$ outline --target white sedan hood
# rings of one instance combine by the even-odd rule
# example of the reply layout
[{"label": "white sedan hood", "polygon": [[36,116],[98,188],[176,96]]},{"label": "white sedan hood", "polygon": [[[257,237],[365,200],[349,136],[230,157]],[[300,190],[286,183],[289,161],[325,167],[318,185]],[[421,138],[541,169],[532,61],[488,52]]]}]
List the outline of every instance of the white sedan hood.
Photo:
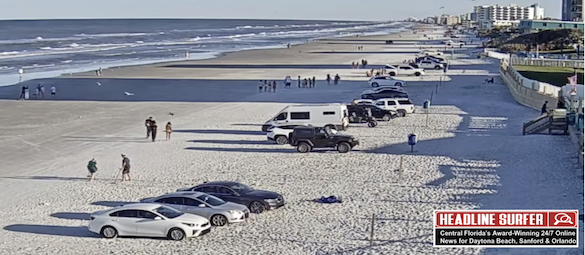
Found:
[{"label": "white sedan hood", "polygon": [[208,222],[208,219],[204,218],[204,217],[192,214],[186,213],[173,219],[175,220],[187,223],[192,223],[200,225],[204,224]]}]

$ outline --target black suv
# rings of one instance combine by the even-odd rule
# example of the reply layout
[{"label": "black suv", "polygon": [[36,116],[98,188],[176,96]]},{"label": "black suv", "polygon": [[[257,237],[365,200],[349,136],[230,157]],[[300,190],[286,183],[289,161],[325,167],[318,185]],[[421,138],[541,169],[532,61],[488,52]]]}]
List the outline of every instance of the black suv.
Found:
[{"label": "black suv", "polygon": [[347,135],[333,134],[330,129],[321,127],[310,127],[300,126],[295,128],[291,134],[290,141],[290,145],[297,147],[297,151],[304,153],[310,152],[315,148],[336,148],[341,153],[346,153],[352,150],[352,148],[358,145],[359,141],[351,136]]},{"label": "black suv", "polygon": [[398,117],[397,112],[383,109],[371,104],[367,104],[359,104],[355,105],[351,104],[347,105],[347,107],[350,117],[350,123],[359,123],[358,117],[362,116],[365,110],[369,108],[371,112],[373,117],[377,119],[381,119],[384,121],[388,121],[391,119]]}]

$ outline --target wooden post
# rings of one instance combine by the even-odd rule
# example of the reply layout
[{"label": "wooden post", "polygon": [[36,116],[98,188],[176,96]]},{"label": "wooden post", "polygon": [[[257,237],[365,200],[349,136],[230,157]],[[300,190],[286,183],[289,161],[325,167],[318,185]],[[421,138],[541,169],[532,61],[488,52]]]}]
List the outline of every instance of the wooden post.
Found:
[{"label": "wooden post", "polygon": [[370,239],[370,246],[372,246],[373,245],[374,231],[375,218],[375,214],[372,214],[371,228]]}]

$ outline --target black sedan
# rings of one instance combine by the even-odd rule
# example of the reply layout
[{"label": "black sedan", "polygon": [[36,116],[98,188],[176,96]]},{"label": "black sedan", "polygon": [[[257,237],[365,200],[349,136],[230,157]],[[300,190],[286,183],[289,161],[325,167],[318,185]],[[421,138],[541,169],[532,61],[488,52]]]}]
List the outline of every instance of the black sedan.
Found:
[{"label": "black sedan", "polygon": [[371,112],[373,117],[377,119],[381,119],[384,121],[388,121],[398,116],[397,112],[383,109],[371,104],[359,104],[355,105],[351,104],[347,106],[350,117],[350,123],[357,123],[361,122],[359,117],[363,115],[364,111],[369,108]]},{"label": "black sedan", "polygon": [[246,185],[237,182],[225,181],[217,181],[213,182],[208,182],[189,188],[181,188],[176,191],[196,191],[206,193],[220,198],[227,201],[244,205],[248,207],[252,213],[261,213],[266,210],[276,209],[285,205],[285,202],[283,196],[275,192],[253,189]]},{"label": "black sedan", "polygon": [[366,94],[362,94],[361,97],[363,99],[368,99],[375,100],[383,98],[408,98],[408,94],[404,92],[389,90],[382,90],[380,91],[374,92]]}]

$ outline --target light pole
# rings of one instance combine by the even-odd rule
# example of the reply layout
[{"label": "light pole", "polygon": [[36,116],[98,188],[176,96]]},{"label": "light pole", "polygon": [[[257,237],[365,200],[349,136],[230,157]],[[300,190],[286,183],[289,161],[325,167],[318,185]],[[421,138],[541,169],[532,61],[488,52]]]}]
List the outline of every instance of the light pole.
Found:
[{"label": "light pole", "polygon": [[22,68],[18,70],[19,76],[19,83],[22,82],[22,76],[24,72],[24,71]]}]

